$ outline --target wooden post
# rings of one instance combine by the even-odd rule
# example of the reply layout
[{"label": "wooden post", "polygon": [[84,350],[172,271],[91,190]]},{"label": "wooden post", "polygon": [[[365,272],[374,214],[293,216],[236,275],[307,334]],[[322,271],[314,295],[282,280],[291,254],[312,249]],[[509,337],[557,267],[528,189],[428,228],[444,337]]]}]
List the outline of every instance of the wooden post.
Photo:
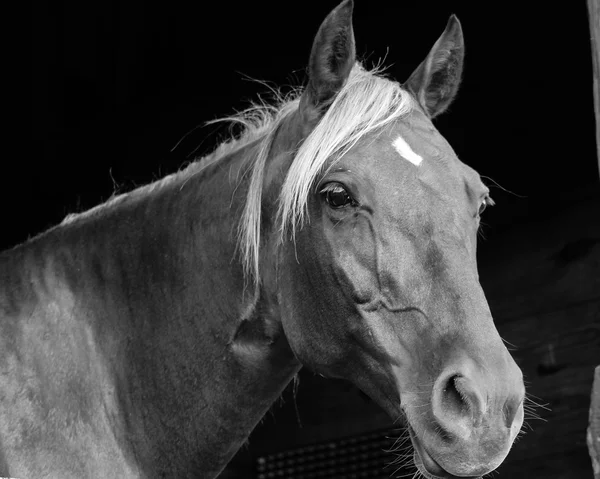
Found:
[{"label": "wooden post", "polygon": [[600,175],[600,0],[587,0],[588,5],[591,36],[591,43],[593,70],[593,81],[594,97],[596,124],[596,140],[598,159],[597,157]]},{"label": "wooden post", "polygon": [[594,479],[600,479],[600,365],[595,370],[594,382],[592,388],[589,425],[587,435],[587,441],[592,463],[594,475]]},{"label": "wooden post", "polygon": [[[600,0],[587,0],[588,6],[590,26],[593,74],[593,82],[594,104],[596,123],[596,135],[597,157],[600,174]],[[590,409],[589,424],[587,435],[587,441],[592,463],[594,475],[594,479],[600,479],[600,365],[595,370],[595,374],[592,389]]]}]

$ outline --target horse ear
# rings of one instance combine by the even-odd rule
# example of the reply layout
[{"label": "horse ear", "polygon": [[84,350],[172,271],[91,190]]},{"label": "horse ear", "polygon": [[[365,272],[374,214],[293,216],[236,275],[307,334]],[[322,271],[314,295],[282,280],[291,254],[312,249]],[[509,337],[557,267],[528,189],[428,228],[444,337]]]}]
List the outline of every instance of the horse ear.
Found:
[{"label": "horse ear", "polygon": [[355,43],[352,22],[353,0],[345,0],[332,11],[322,23],[314,40],[308,67],[308,84],[302,96],[300,103],[300,110],[306,115],[309,120],[320,117],[344,85],[356,61]]},{"label": "horse ear", "polygon": [[453,100],[457,92],[461,79],[464,57],[464,42],[462,30],[459,20],[455,15],[451,15],[445,30],[433,47],[426,58],[407,80],[404,87],[411,91],[427,114],[432,118],[446,110]]}]

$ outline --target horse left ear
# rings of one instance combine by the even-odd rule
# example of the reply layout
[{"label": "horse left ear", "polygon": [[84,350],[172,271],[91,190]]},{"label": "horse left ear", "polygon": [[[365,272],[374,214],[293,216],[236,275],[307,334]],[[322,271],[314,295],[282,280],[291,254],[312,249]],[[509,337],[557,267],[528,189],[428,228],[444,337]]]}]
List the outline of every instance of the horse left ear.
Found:
[{"label": "horse left ear", "polygon": [[356,61],[355,42],[352,23],[353,0],[345,0],[332,11],[322,23],[314,40],[309,60],[308,71],[309,80],[300,102],[300,110],[309,121],[320,118],[333,101],[336,95],[343,87]]},{"label": "horse left ear", "polygon": [[411,91],[427,114],[433,118],[446,110],[455,97],[461,80],[464,57],[464,42],[462,30],[459,20],[455,15],[451,15],[445,30],[433,47],[426,58],[405,83],[404,87]]}]

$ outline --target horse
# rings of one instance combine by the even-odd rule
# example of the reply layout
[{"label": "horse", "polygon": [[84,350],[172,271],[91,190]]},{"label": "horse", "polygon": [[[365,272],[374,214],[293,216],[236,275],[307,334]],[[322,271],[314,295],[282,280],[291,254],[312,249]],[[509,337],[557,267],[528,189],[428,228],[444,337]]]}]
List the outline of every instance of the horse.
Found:
[{"label": "horse", "polygon": [[157,182],[120,195],[89,211],[68,216],[61,224],[0,255],[0,476],[24,478],[104,478],[217,477],[282,391],[303,366],[325,376],[347,379],[367,394],[395,420],[404,419],[412,443],[416,468],[426,478],[479,477],[497,468],[505,458],[523,423],[524,377],[497,332],[478,277],[475,246],[481,213],[492,201],[478,174],[460,160],[431,122],[454,100],[461,80],[464,55],[463,33],[458,19],[451,15],[445,30],[423,61],[403,85],[357,61],[352,21],[353,1],[343,0],[323,21],[312,44],[306,87],[274,104],[258,106],[227,119],[242,125],[242,133],[218,147],[212,154]]}]

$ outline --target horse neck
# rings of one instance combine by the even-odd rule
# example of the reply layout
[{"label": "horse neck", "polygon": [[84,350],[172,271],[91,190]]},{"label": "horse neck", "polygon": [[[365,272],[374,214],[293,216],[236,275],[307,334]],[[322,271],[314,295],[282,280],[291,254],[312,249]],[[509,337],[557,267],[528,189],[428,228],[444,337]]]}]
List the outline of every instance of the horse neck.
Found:
[{"label": "horse neck", "polygon": [[[245,201],[246,181],[237,182],[244,160],[254,147],[250,145],[199,172],[189,171],[142,191],[137,192],[94,214],[83,215],[35,240],[16,253],[36,288],[23,295],[41,302],[53,301],[58,291],[63,298],[66,289],[76,305],[68,313],[94,327],[96,347],[102,351],[120,391],[121,434],[138,458],[169,457],[169,475],[197,473],[199,477],[213,477],[224,467],[300,367],[288,345],[277,317],[277,306],[264,294],[245,289],[242,268],[236,256],[236,237],[237,219]],[[161,466],[148,460],[146,467],[156,473]],[[173,464],[180,465],[181,471],[173,471]]]}]

